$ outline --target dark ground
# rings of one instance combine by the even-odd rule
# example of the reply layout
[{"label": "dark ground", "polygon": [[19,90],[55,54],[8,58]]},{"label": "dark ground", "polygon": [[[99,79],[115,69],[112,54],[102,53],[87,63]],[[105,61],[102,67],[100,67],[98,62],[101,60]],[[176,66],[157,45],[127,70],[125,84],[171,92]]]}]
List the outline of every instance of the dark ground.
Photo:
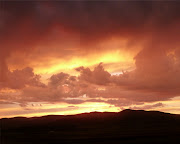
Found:
[{"label": "dark ground", "polygon": [[131,143],[144,144],[169,143],[173,144],[180,143],[180,115],[176,115],[170,114],[154,111],[145,111],[125,110],[118,113],[108,113],[110,112],[101,113],[97,112],[80,114],[71,116],[48,116],[29,118],[19,117],[7,119],[1,119],[1,144],[72,144],[91,144],[89,143],[98,144],[133,144]]}]

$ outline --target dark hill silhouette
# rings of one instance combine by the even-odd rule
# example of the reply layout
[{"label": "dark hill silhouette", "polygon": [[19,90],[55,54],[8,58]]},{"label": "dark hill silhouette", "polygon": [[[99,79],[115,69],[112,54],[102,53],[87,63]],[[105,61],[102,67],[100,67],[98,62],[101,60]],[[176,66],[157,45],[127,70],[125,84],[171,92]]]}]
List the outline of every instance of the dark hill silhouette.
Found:
[{"label": "dark hill silhouette", "polygon": [[64,116],[65,115],[53,115],[38,117],[27,118],[23,117],[8,118],[4,118],[0,120],[1,124],[1,143],[4,144],[58,144],[64,143],[81,144],[97,143],[100,144],[123,143],[121,144],[136,143],[138,144],[143,143],[161,143],[159,142],[168,143],[176,143],[179,141],[180,131],[180,115],[178,115],[154,111],[132,110],[128,109],[122,111],[118,113],[110,112],[95,112]]}]

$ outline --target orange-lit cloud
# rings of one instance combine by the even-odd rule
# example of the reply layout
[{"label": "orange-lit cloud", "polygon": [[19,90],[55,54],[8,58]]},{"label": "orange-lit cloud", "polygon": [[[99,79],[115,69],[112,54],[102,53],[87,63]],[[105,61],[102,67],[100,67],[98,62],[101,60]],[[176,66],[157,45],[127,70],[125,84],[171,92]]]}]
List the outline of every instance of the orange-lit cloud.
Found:
[{"label": "orange-lit cloud", "polygon": [[[109,111],[113,107],[115,111],[122,108],[147,109],[169,109],[174,106],[166,105],[168,101],[173,101],[174,105],[178,108],[174,99],[180,95],[180,44],[179,40],[180,32],[179,26],[180,22],[179,7],[179,2],[157,2],[153,1],[143,2],[91,2],[0,2],[0,71],[0,105],[7,105],[7,109],[12,110],[14,105],[19,105],[19,115],[22,107],[28,109],[28,105],[32,103],[47,103],[56,105],[58,103],[77,105],[81,105],[89,103],[98,103],[110,106]],[[58,113],[58,109],[46,110],[39,111],[39,115],[43,113],[53,112]],[[69,114],[88,110],[73,110],[67,109]],[[22,115],[38,115],[31,111],[27,112],[23,111]],[[60,111],[66,113],[66,108]],[[92,111],[91,106],[90,104],[89,111]]]}]

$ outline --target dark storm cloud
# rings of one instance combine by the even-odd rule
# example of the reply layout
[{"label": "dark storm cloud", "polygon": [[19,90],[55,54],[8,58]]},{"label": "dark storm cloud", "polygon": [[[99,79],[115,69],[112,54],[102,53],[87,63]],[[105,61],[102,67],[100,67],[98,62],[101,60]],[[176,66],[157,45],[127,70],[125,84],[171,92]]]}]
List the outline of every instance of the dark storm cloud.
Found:
[{"label": "dark storm cloud", "polygon": [[57,1],[51,2],[41,2],[14,2],[1,2],[1,8],[0,12],[1,18],[1,32],[0,36],[1,48],[4,55],[9,54],[9,51],[20,49],[25,51],[30,48],[45,37],[46,37],[52,28],[56,26],[66,30],[71,33],[76,33],[81,39],[83,42],[86,38],[86,43],[91,40],[95,41],[101,39],[111,36],[118,35],[122,37],[131,37],[143,35],[147,34],[152,31],[157,30],[162,32],[168,28],[168,26],[179,21],[179,2],[153,2],[149,1],[143,2],[127,2],[123,1],[105,2],[86,2],[82,1],[74,2],[61,2]]},{"label": "dark storm cloud", "polygon": [[[30,53],[35,46],[46,43],[54,28],[58,29],[60,32],[65,31],[71,35],[78,37],[79,42],[84,46],[79,48],[87,50],[96,49],[98,48],[93,46],[93,44],[111,37],[115,36],[134,41],[134,45],[139,42],[143,42],[143,48],[137,55],[135,58],[136,69],[132,72],[124,73],[119,76],[112,76],[99,65],[92,71],[88,68],[81,67],[77,69],[80,72],[79,81],[71,81],[69,75],[62,73],[51,77],[48,86],[54,87],[59,89],[52,92],[52,88],[38,88],[26,89],[26,95],[35,94],[39,95],[36,99],[41,100],[41,95],[45,93],[48,97],[44,97],[46,101],[56,101],[61,100],[61,95],[67,97],[68,93],[71,97],[76,97],[80,95],[87,94],[92,97],[99,95],[106,97],[119,97],[119,95],[129,97],[129,99],[138,99],[140,101],[145,101],[166,100],[170,97],[177,95],[180,91],[178,87],[180,83],[180,71],[179,67],[180,63],[180,54],[179,41],[180,31],[179,27],[180,21],[180,4],[178,1],[168,2],[157,1],[131,2],[127,1],[103,2],[86,2],[82,1],[78,2],[49,2],[1,2],[0,19],[0,61],[0,81],[6,81],[6,77],[8,73],[8,68],[6,62],[6,58],[14,52],[19,51],[26,53]],[[93,85],[108,85],[109,83],[131,90],[131,92],[122,92],[116,87],[110,87],[105,91],[98,91]],[[145,98],[144,93],[138,97],[140,91],[156,92],[161,94],[159,97],[153,95]],[[56,37],[60,42],[62,37],[56,35],[52,39]],[[134,91],[138,91],[137,95],[132,97]],[[68,88],[65,88],[63,84],[69,84]],[[61,47],[58,47],[57,52],[61,52]],[[87,46],[91,44],[91,48]],[[23,83],[23,87],[27,83]],[[67,93],[63,93],[67,89]],[[172,53],[171,56],[167,54]],[[98,49],[99,51],[104,49]],[[164,98],[162,94],[165,94]]]}]

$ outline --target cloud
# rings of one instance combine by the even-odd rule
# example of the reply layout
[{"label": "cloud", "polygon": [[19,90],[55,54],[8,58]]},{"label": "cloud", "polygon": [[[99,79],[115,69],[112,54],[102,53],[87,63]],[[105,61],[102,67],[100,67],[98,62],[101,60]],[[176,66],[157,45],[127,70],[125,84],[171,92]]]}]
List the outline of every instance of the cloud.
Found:
[{"label": "cloud", "polygon": [[51,76],[49,80],[49,85],[56,86],[67,83],[64,81],[70,76],[67,74],[62,72],[58,74],[56,74]]},{"label": "cloud", "polygon": [[129,109],[130,109],[141,110],[139,109],[145,110],[152,109],[160,107],[164,107],[164,104],[162,103],[154,103],[156,104],[152,104],[140,106],[139,107],[137,106],[129,107]]},{"label": "cloud", "polygon": [[[86,94],[93,101],[100,97],[109,99],[105,102],[119,106],[125,106],[133,104],[141,104],[145,102],[153,102],[163,100],[168,100],[180,94],[180,54],[179,41],[180,31],[179,27],[180,21],[179,11],[180,7],[179,2],[157,2],[153,1],[143,2],[118,2],[27,2],[3,2],[3,6],[0,11],[2,19],[0,21],[0,29],[2,32],[0,35],[0,89],[6,88],[17,89],[22,92],[16,96],[8,95],[1,95],[1,99],[22,103],[37,101],[54,102],[66,101],[68,103],[81,103],[85,100],[66,100],[66,98],[77,98]],[[30,67],[10,71],[8,67],[8,58],[19,52],[26,56],[31,55],[30,60],[45,58],[47,62],[47,56],[51,57],[62,56],[62,57],[75,55],[79,56],[81,51],[85,54],[108,50],[117,49],[121,49],[121,47],[115,47],[111,46],[98,48],[96,44],[103,42],[116,36],[121,40],[127,39],[129,46],[128,45],[123,49],[133,51],[131,45],[141,44],[141,49],[134,58],[135,64],[135,70],[124,72],[122,74],[112,76],[108,71],[104,70],[102,63],[101,63],[93,69],[81,67],[75,69],[81,74],[77,77],[61,72],[51,76],[47,85],[41,83],[40,76],[35,74]],[[26,60],[19,59],[26,65]],[[70,51],[68,43],[72,48]],[[117,100],[112,100],[112,98],[117,98]],[[45,47],[46,45],[53,47]]]},{"label": "cloud", "polygon": [[[3,82],[6,81],[6,78],[7,78],[7,72],[8,72],[8,68],[5,59],[3,57],[1,57],[3,59],[0,61],[0,82]],[[1,56],[1,55],[0,55]]]},{"label": "cloud", "polygon": [[12,102],[6,101],[0,101],[0,105],[5,104],[5,105],[8,104],[14,104]]},{"label": "cloud", "polygon": [[[179,94],[179,91],[175,89],[171,90],[171,89],[179,86],[175,82],[173,87],[168,87],[168,83],[166,84],[156,81],[156,77],[146,77],[146,73],[142,73],[137,69],[130,72],[125,72],[120,75],[112,76],[106,71],[104,69],[102,63],[101,63],[92,70],[82,67],[75,69],[80,72],[80,75],[76,77],[62,72],[53,75],[49,78],[49,82],[46,85],[40,82],[39,76],[34,74],[32,69],[28,68],[11,72],[9,77],[10,81],[6,86],[11,89],[19,89],[20,93],[15,94],[17,96],[6,94],[1,95],[1,100],[19,103],[23,105],[29,102],[50,102],[48,103],[64,102],[72,104],[78,104],[86,102],[104,102],[119,107],[131,105],[142,105],[146,102],[152,102],[169,100]],[[158,82],[158,87],[156,86]],[[16,80],[18,83],[16,84]],[[82,96],[86,95],[86,97]]]},{"label": "cloud", "polygon": [[[160,67],[161,66],[167,67],[167,64],[163,65],[161,63],[157,64],[160,70],[153,70],[144,68],[143,70],[138,67],[134,70],[129,72],[124,72],[119,75],[112,75],[104,70],[102,63],[98,64],[92,71],[88,68],[80,67],[75,70],[80,72],[80,76],[72,76],[68,74],[62,72],[53,75],[48,79],[49,81],[46,85],[40,82],[40,75],[35,75],[32,68],[27,68],[20,70],[16,70],[12,72],[9,72],[8,78],[9,80],[5,87],[12,89],[19,90],[20,92],[16,94],[12,94],[6,93],[0,96],[1,100],[6,101],[18,103],[21,105],[25,105],[30,102],[47,102],[51,103],[62,102],[73,104],[78,104],[86,102],[104,102],[118,107],[122,107],[132,105],[142,105],[146,102],[153,102],[170,100],[171,98],[175,97],[179,94],[178,81],[179,77],[175,78],[178,80],[171,81],[172,86],[168,86],[169,83],[163,83],[165,77],[170,82],[169,73],[164,75],[160,74],[165,70]],[[143,60],[143,64],[145,63]]]},{"label": "cloud", "polygon": [[106,85],[104,84],[109,83],[110,79],[110,75],[111,76],[107,71],[105,71],[102,65],[102,63],[99,64],[99,65],[95,67],[93,71],[92,71],[88,68],[81,67],[77,68],[76,67],[76,71],[79,71],[80,73],[79,79],[85,81],[92,83],[102,85]]},{"label": "cloud", "polygon": [[12,71],[7,71],[7,74],[6,81],[5,81],[0,85],[0,89],[4,88],[17,89],[21,89],[27,86],[32,86],[41,87],[46,86],[42,83],[41,83],[40,79],[40,75],[38,75],[34,74],[33,69],[29,67],[27,67],[21,70],[15,70],[11,72]]},{"label": "cloud", "polygon": [[[114,49],[123,49],[120,47],[99,47],[95,44],[117,37],[121,40],[127,39],[129,44],[125,48],[126,50],[131,48],[131,45],[136,45],[140,43],[144,46],[145,43],[156,45],[159,44],[170,48],[167,49],[173,49],[179,42],[178,38],[180,33],[179,28],[179,2],[159,2],[151,1],[139,2],[119,1],[109,2],[111,1],[103,2],[90,2],[86,1],[74,2],[57,2],[59,1],[47,2],[13,2],[7,1],[9,2],[1,2],[3,6],[1,7],[0,12],[1,21],[0,22],[0,28],[1,32],[0,37],[0,52],[1,50],[0,58],[2,63],[0,65],[0,81],[5,80],[7,68],[7,59],[13,56],[18,52],[25,54],[25,56],[21,58],[21,60],[14,59],[24,66],[34,60],[42,62],[38,59],[50,56],[71,57],[73,54],[78,56],[82,50],[85,55],[90,52],[96,52]],[[157,46],[151,51],[158,49]],[[43,58],[43,62],[48,60]],[[16,62],[11,62],[14,66]]]}]

